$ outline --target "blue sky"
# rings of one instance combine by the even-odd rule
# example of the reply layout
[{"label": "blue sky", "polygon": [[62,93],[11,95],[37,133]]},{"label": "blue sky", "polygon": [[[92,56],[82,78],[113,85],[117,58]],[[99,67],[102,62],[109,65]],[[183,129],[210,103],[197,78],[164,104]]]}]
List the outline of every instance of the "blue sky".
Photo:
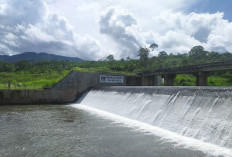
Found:
[{"label": "blue sky", "polygon": [[110,54],[114,55],[117,59],[130,57],[136,58],[139,47],[147,47],[154,42],[158,44],[159,48],[151,52],[151,55],[156,55],[161,51],[165,51],[168,53],[188,53],[193,46],[200,45],[209,51],[228,52],[232,52],[232,0],[129,0],[35,0],[0,0],[0,37],[0,55],[6,54],[11,55],[27,51],[44,52],[61,55],[79,57],[85,59],[96,60],[104,58]]},{"label": "blue sky", "polygon": [[189,12],[193,12],[192,11],[199,13],[210,13],[223,12],[224,14],[224,18],[230,21],[232,21],[232,0],[198,0],[198,2],[194,5],[189,8]]}]

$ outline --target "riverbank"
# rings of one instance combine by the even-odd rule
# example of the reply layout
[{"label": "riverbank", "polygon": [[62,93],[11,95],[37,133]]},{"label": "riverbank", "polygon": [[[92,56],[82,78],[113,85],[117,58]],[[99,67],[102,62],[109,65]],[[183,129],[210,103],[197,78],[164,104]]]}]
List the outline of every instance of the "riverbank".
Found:
[{"label": "riverbank", "polygon": [[76,101],[81,95],[89,89],[93,87],[106,86],[113,86],[111,85],[120,86],[124,86],[126,85],[126,81],[125,76],[121,75],[104,74],[104,75],[105,77],[106,75],[113,76],[118,76],[122,77],[122,82],[117,83],[113,82],[114,83],[108,83],[100,82],[100,76],[103,75],[103,74],[99,73],[74,72],[72,72],[50,89],[36,90],[0,90],[0,105],[29,105],[50,104],[63,104],[72,103]]}]

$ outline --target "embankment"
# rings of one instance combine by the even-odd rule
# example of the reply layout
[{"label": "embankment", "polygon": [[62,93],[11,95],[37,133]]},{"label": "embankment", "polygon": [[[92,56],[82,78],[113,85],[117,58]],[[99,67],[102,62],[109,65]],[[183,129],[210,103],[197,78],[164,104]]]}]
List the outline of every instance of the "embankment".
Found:
[{"label": "embankment", "polygon": [[[93,87],[116,85],[119,85],[124,86],[125,84],[125,78],[124,79],[122,83],[101,83],[99,78],[104,74],[97,73],[74,72],[73,72],[70,73],[70,74],[58,83],[51,89],[43,90],[0,90],[0,105],[24,105],[45,104],[65,104],[74,102],[87,90]],[[111,76],[117,76],[119,75],[112,75],[111,73]],[[121,75],[119,76],[125,77]]]}]

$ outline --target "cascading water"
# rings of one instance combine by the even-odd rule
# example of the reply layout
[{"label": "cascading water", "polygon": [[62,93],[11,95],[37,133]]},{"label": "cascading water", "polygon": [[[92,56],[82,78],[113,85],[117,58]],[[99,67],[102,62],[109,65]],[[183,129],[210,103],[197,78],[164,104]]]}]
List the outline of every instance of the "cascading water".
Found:
[{"label": "cascading water", "polygon": [[225,148],[231,149],[232,147],[232,89],[226,88],[211,88],[183,87],[179,88],[169,87],[104,87],[96,89],[92,89],[81,98],[78,103],[93,108],[138,121],[157,127],[188,137],[219,146]]}]

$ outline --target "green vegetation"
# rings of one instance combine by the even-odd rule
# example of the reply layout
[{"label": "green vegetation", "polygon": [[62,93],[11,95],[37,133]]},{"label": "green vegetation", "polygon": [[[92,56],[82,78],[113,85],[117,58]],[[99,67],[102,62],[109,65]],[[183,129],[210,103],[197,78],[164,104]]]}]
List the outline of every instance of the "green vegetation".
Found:
[{"label": "green vegetation", "polygon": [[[232,73],[228,72],[224,74],[217,73],[213,74],[208,77],[208,86],[232,86]],[[175,79],[174,84],[176,86],[195,86],[196,84],[196,77],[192,75],[177,75]]]},{"label": "green vegetation", "polygon": [[[148,48],[139,48],[138,55],[139,59],[130,59],[128,56],[127,59],[115,60],[114,55],[109,55],[105,60],[101,61],[72,62],[66,61],[42,61],[34,63],[25,60],[20,62],[12,63],[0,62],[0,89],[8,89],[10,86],[10,89],[37,89],[50,88],[72,71],[93,72],[114,73],[118,73],[128,75],[134,75],[139,72],[150,70],[155,70],[165,68],[170,68],[182,66],[194,65],[214,62],[227,60],[232,58],[232,54],[227,52],[225,53],[211,52],[205,51],[203,47],[199,46],[193,47],[188,54],[175,54],[170,53],[169,55],[164,51],[161,52],[156,56],[149,57],[150,51],[158,47],[158,45],[154,43]],[[213,86],[232,86],[232,72],[215,72],[210,74],[208,81],[208,85]],[[175,80],[174,85],[181,86],[195,86],[196,78],[192,75],[177,75]]]},{"label": "green vegetation", "polygon": [[222,53],[215,52],[211,52],[205,51],[203,47],[199,46],[194,46],[188,54],[177,54],[175,55],[171,53],[168,55],[165,51],[159,52],[158,56],[154,56],[150,58],[149,59],[148,63],[148,67],[143,67],[141,66],[142,69],[139,69],[143,71],[148,70],[152,70],[164,68],[170,68],[184,66],[192,65],[196,65],[200,64],[209,63],[227,60],[230,59],[232,59],[232,54],[228,52]]},{"label": "green vegetation", "polygon": [[15,72],[10,73],[2,72],[0,74],[1,79],[0,80],[0,88],[3,89],[8,89],[9,83],[11,89],[38,89],[49,88],[51,87],[60,80],[68,74],[68,71],[64,70],[61,73],[59,72],[54,71],[49,73],[39,73],[35,74],[33,73]]},{"label": "green vegetation", "polygon": [[117,61],[113,60],[114,61],[103,61],[95,62],[93,61],[83,62],[55,61],[43,61],[35,63],[31,63],[27,61],[22,61],[15,63],[10,63],[0,62],[0,89],[39,89],[50,88],[66,76],[69,72],[73,71],[88,72],[95,72],[112,73],[116,74],[118,73],[128,75],[134,75],[133,71],[123,71],[124,67],[129,68],[135,65],[132,63],[128,63],[124,62],[125,64],[121,64],[121,61]]},{"label": "green vegetation", "polygon": [[174,85],[177,86],[195,86],[196,84],[196,77],[195,77],[192,75],[177,75],[174,81]]}]

